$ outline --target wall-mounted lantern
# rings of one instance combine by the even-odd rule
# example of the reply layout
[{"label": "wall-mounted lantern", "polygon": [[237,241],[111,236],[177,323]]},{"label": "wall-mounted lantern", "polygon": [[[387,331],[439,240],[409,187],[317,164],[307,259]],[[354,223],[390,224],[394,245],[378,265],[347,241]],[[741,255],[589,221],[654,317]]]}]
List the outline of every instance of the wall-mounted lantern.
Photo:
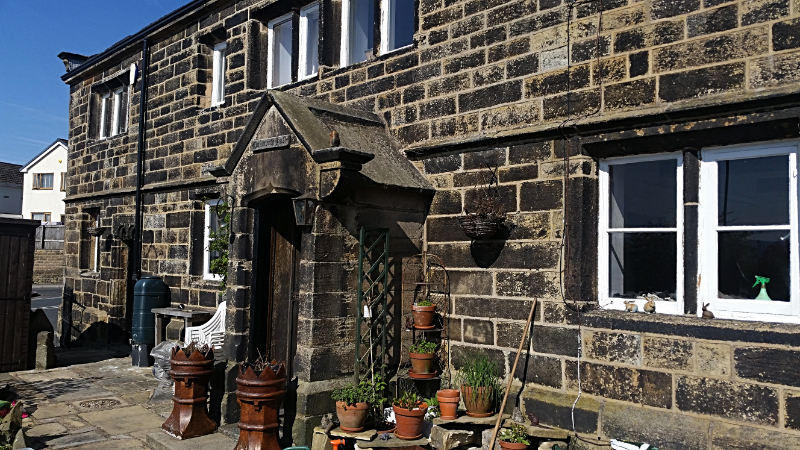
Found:
[{"label": "wall-mounted lantern", "polygon": [[296,222],[297,226],[309,226],[313,224],[316,203],[316,199],[310,192],[303,195],[292,199],[294,207]]}]

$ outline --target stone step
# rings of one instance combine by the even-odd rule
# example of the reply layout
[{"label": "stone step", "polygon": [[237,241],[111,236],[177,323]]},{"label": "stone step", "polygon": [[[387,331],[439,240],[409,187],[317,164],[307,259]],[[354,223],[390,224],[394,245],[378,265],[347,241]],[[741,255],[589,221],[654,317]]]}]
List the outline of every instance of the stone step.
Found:
[{"label": "stone step", "polygon": [[147,435],[146,441],[146,445],[149,449],[156,450],[186,450],[209,449],[231,449],[235,447],[236,441],[220,433],[214,433],[209,435],[183,440],[172,437],[162,431],[153,433]]}]

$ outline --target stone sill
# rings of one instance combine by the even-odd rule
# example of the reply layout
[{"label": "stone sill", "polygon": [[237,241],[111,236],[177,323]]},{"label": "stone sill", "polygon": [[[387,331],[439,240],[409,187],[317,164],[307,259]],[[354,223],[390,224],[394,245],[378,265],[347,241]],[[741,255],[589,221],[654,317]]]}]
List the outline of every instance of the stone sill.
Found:
[{"label": "stone sill", "polygon": [[719,341],[732,341],[752,343],[785,345],[800,347],[800,325],[795,324],[773,323],[719,319],[704,319],[692,316],[681,315],[632,313],[620,311],[606,311],[590,311],[582,315],[582,322],[585,327],[642,333],[647,333]]},{"label": "stone sill", "polygon": [[85,271],[80,273],[80,277],[83,278],[87,278],[100,279],[100,272],[89,271]]}]

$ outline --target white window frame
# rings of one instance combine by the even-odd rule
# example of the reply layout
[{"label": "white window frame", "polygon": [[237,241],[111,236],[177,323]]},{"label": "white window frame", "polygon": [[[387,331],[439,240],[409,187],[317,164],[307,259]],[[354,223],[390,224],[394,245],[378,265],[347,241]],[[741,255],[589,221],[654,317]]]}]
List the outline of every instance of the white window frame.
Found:
[{"label": "white window frame", "polygon": [[99,126],[100,128],[99,138],[103,139],[107,138],[110,130],[106,130],[106,116],[109,112],[108,109],[108,105],[111,100],[110,93],[109,91],[101,96],[101,101],[100,99],[101,106],[101,110]]},{"label": "white window frame", "polygon": [[[93,272],[99,272],[99,267],[100,245],[100,236],[96,236],[94,239],[94,263]],[[95,227],[99,227],[100,221],[100,216],[98,212],[95,219]]]},{"label": "white window frame", "polygon": [[[310,11],[316,9],[319,13],[319,2],[315,1],[302,8],[300,12],[299,29],[299,33],[298,76],[298,80],[303,80],[311,78],[318,74],[318,70],[306,75],[305,70],[307,63],[308,54],[307,49],[309,43],[308,40],[309,35],[308,30],[308,19],[307,17]],[[272,53],[270,52],[269,56],[271,59]],[[271,35],[270,36],[270,43],[272,42]],[[268,68],[271,70],[271,63]],[[319,41],[315,44],[319,46]]]},{"label": "white window frame", "polygon": [[390,31],[391,23],[390,18],[396,14],[395,7],[397,0],[380,0],[380,6],[381,10],[380,15],[381,19],[380,28],[380,34],[381,38],[380,47],[380,54],[383,55],[398,51],[413,46],[413,42],[405,46],[393,49],[390,50],[390,39],[394,39],[394,34]]},{"label": "white window frame", "polygon": [[[293,83],[291,79],[286,83],[279,85],[274,85],[273,80],[274,74],[273,67],[274,37],[274,26],[288,22],[292,23],[292,13],[288,13],[268,22],[268,47],[267,70],[268,89],[279,87],[288,84]],[[294,26],[293,22],[291,26]]]},{"label": "white window frame", "polygon": [[[710,304],[710,308],[718,318],[779,322],[800,323],[800,260],[798,245],[798,174],[800,167],[797,155],[800,141],[782,141],[762,144],[703,149],[701,168],[699,222],[699,241],[700,301]],[[784,230],[790,233],[790,273],[791,285],[789,302],[773,302],[743,299],[718,299],[718,247],[717,232],[721,229],[733,231],[738,230]],[[790,222],[788,226],[781,225],[765,226],[718,226],[718,161],[781,155],[787,155],[789,159],[789,214]],[[698,316],[703,315],[698,304]]]},{"label": "white window frame", "polygon": [[[609,169],[611,165],[617,165],[655,161],[676,160],[676,228],[658,228],[656,232],[675,232],[677,244],[676,285],[676,301],[656,301],[656,309],[657,313],[678,314],[684,314],[684,254],[683,243],[684,239],[683,190],[683,157],[681,152],[673,152],[654,155],[608,158],[600,161],[599,184],[598,270],[598,296],[600,306],[608,309],[625,310],[624,301],[633,299],[609,297],[609,232],[613,231],[640,232],[655,232],[657,229],[645,228],[635,228],[611,229],[609,225],[610,181]],[[641,312],[646,301],[640,299],[635,301]]]},{"label": "white window frame", "polygon": [[122,96],[123,88],[119,88],[113,92],[113,100],[112,105],[113,105],[111,129],[111,136],[115,136],[120,134],[120,121],[122,104]]},{"label": "white window frame", "polygon": [[227,42],[222,42],[215,45],[213,49],[212,64],[212,80],[211,107],[225,104],[225,82],[226,56]]},{"label": "white window frame", "polygon": [[[340,67],[344,67],[352,65],[350,55],[350,40],[351,4],[351,0],[342,0],[342,17],[340,63]],[[373,53],[376,50],[373,46]],[[378,54],[373,55],[378,57]],[[373,28],[375,25],[373,22]]]},{"label": "white window frame", "polygon": [[203,280],[209,280],[218,281],[222,279],[221,275],[210,272],[209,268],[211,260],[209,247],[211,240],[210,232],[211,214],[211,208],[220,204],[222,200],[216,199],[214,200],[210,200],[205,203],[203,248]]}]

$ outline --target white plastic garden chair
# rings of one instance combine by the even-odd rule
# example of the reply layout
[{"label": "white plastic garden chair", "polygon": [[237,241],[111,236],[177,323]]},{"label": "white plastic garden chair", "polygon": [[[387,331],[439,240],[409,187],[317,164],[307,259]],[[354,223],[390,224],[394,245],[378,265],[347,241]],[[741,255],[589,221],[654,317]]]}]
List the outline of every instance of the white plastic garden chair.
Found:
[{"label": "white plastic garden chair", "polygon": [[192,342],[202,345],[206,344],[212,346],[215,351],[215,355],[220,354],[223,342],[224,342],[225,328],[226,302],[222,302],[218,307],[216,312],[210,320],[200,326],[187,327],[185,331],[185,345],[189,345]]}]

